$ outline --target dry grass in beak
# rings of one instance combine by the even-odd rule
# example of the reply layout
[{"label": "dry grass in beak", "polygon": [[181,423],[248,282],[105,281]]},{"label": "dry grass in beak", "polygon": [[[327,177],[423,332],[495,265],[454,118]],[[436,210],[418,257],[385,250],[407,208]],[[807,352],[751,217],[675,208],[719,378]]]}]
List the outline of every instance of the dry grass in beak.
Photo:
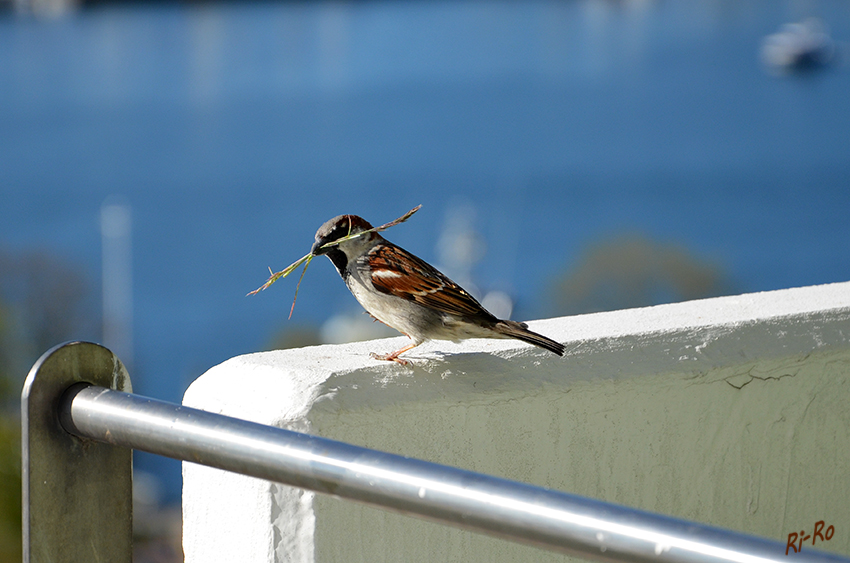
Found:
[{"label": "dry grass in beak", "polygon": [[[297,284],[293,301],[288,318],[291,318],[299,289],[307,268],[315,255],[311,252],[301,258],[284,269],[278,272],[273,272],[269,266],[269,270],[271,275],[263,285],[246,295],[254,295],[266,289],[279,279],[287,277],[303,263],[304,268]],[[422,205],[418,205],[399,218],[383,225],[354,234],[350,234],[335,241],[329,242],[320,248],[324,248],[336,245],[347,240],[350,240],[372,232],[379,232],[404,222],[420,209]]]}]

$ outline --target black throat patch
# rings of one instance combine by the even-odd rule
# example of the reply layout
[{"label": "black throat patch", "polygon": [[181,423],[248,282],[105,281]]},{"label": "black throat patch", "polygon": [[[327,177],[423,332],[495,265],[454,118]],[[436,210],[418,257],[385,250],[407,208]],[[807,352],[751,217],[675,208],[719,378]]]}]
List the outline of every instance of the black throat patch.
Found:
[{"label": "black throat patch", "polygon": [[329,249],[326,254],[337,269],[341,277],[344,279],[349,275],[346,271],[347,259],[346,255],[336,247]]}]

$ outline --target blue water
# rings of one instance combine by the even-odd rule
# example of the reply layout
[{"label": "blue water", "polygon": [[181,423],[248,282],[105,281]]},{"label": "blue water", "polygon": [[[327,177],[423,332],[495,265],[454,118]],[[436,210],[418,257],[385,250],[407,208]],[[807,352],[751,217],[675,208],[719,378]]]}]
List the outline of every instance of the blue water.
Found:
[{"label": "blue water", "polygon": [[[470,205],[489,252],[474,273],[482,287],[507,290],[517,298],[517,318],[550,317],[546,293],[554,277],[572,265],[586,245],[623,232],[641,232],[659,241],[674,242],[722,265],[740,292],[850,280],[850,67],[847,63],[801,76],[775,77],[764,72],[757,57],[760,40],[785,22],[821,16],[837,40],[850,41],[850,4],[845,2],[703,1],[684,2],[407,2],[210,4],[101,7],[51,21],[0,15],[0,246],[17,252],[42,247],[77,263],[97,286],[100,274],[99,209],[104,200],[118,193],[132,206],[135,324],[134,388],[142,393],[178,402],[191,379],[230,356],[263,349],[286,321],[295,281],[285,280],[258,297],[244,297],[267,277],[267,265],[279,269],[307,252],[317,226],[336,214],[354,212],[381,224],[422,202],[423,210],[387,235],[428,260],[436,259],[435,240],[450,209]],[[317,324],[335,312],[357,309],[330,265],[321,261],[309,269],[292,321]],[[144,460],[167,477],[170,494],[180,489],[175,464]]]}]

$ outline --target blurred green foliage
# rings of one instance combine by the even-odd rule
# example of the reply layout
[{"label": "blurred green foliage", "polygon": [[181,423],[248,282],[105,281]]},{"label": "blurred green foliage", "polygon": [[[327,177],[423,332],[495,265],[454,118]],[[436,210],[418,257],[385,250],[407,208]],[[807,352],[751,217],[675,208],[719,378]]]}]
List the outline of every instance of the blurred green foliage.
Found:
[{"label": "blurred green foliage", "polygon": [[2,416],[0,420],[0,562],[21,561],[22,556],[21,519],[21,485],[20,426],[12,417]]},{"label": "blurred green foliage", "polygon": [[[19,419],[15,416],[16,412],[11,404],[15,395],[12,379],[8,372],[8,363],[4,361],[8,354],[3,354],[0,347],[0,562],[20,561],[22,557],[21,518],[21,456]],[[0,302],[0,342],[4,342],[8,327],[8,314],[6,308]]]},{"label": "blurred green foliage", "polygon": [[0,248],[0,310],[4,311],[3,329],[0,333],[0,368],[7,368],[6,374],[15,385],[19,385],[36,359],[50,348],[71,338],[81,339],[99,334],[98,315],[93,313],[98,309],[92,285],[76,265],[42,250],[22,252],[8,252]]},{"label": "blurred green foliage", "polygon": [[565,272],[553,285],[555,313],[565,315],[632,308],[718,296],[734,292],[734,286],[720,266],[711,260],[695,255],[680,245],[655,241],[639,234],[614,237],[589,246],[571,269]]},{"label": "blurred green foliage", "polygon": [[96,315],[91,303],[92,293],[88,282],[75,266],[43,251],[12,253],[0,250],[0,563],[22,561],[22,536],[20,394],[26,373],[39,356],[53,346],[69,339],[89,336],[96,331]]},{"label": "blurred green foliage", "polygon": [[300,324],[286,326],[273,335],[269,343],[268,350],[296,348],[317,345],[322,343],[318,328],[312,325]]}]

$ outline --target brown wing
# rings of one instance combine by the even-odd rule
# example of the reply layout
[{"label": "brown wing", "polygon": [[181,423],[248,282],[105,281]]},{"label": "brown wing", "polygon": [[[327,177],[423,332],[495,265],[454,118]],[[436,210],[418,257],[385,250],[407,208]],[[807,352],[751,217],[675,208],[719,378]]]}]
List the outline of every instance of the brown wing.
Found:
[{"label": "brown wing", "polygon": [[376,246],[368,255],[372,265],[371,281],[374,287],[381,292],[408,299],[444,313],[461,316],[474,316],[483,315],[489,319],[497,320],[482,307],[475,298],[431,265],[399,247],[386,241],[383,245]]}]

